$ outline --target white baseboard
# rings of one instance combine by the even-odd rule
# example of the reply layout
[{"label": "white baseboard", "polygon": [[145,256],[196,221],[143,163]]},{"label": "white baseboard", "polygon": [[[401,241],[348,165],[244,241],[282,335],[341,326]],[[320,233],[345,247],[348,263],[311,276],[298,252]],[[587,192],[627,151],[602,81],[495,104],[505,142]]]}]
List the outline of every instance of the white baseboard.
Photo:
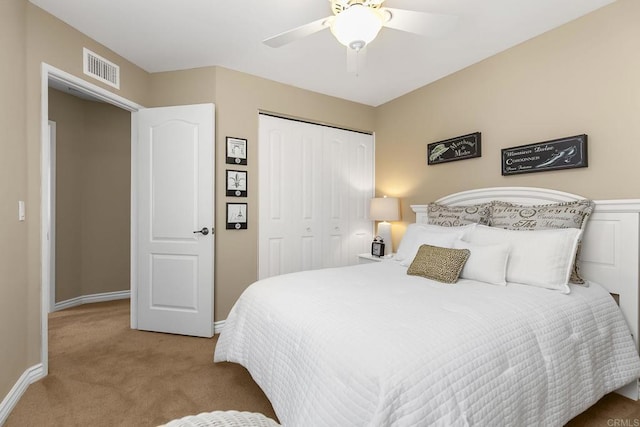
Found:
[{"label": "white baseboard", "polygon": [[27,369],[21,376],[0,404],[0,426],[5,423],[11,412],[27,389],[29,385],[37,381],[45,376],[43,364],[37,364]]},{"label": "white baseboard", "polygon": [[[60,302],[55,303],[54,311],[57,311],[81,305],[89,303],[103,302],[130,298],[130,291],[119,291],[113,292],[82,296]],[[214,322],[214,335],[219,333],[224,329],[225,320],[224,320]]]},{"label": "white baseboard", "polygon": [[220,320],[222,321],[218,321],[214,322],[214,334],[219,334],[224,328],[224,327],[226,320]]},{"label": "white baseboard", "polygon": [[89,303],[93,303],[110,301],[130,298],[130,291],[129,290],[125,291],[121,291],[102,293],[82,296],[59,302],[55,302],[54,311],[57,311]]}]

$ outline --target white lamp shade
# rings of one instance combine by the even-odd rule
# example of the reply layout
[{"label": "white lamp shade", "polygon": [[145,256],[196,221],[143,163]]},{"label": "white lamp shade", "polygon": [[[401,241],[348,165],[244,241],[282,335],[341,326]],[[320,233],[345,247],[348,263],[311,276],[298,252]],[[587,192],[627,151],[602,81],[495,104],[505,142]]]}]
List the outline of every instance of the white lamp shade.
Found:
[{"label": "white lamp shade", "polygon": [[382,19],[379,13],[375,10],[369,7],[358,4],[354,4],[337,15],[333,21],[330,28],[333,34],[340,43],[348,47],[355,48],[362,48],[376,37],[382,26]]},{"label": "white lamp shade", "polygon": [[370,219],[378,221],[396,221],[400,219],[399,201],[398,198],[392,197],[386,197],[382,198],[372,198],[370,205]]}]

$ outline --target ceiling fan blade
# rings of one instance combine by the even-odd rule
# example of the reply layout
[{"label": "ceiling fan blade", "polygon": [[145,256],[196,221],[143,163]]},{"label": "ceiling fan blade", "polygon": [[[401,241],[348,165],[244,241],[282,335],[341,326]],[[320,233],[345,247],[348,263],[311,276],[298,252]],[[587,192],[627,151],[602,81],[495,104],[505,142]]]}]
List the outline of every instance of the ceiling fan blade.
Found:
[{"label": "ceiling fan blade", "polygon": [[390,19],[383,24],[386,27],[429,37],[439,37],[451,31],[457,23],[458,17],[454,15],[437,14],[385,7],[382,10],[390,13]]},{"label": "ceiling fan blade", "polygon": [[272,37],[263,40],[263,43],[274,48],[280,47],[297,40],[311,35],[324,29],[329,27],[331,17],[326,17],[284,32]]}]

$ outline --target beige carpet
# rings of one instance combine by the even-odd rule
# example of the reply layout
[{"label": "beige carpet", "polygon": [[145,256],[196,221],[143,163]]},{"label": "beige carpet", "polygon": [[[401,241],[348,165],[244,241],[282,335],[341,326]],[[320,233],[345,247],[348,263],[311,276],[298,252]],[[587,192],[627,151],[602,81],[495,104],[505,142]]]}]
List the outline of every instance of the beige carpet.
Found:
[{"label": "beige carpet", "polygon": [[49,320],[49,376],[30,386],[7,420],[6,427],[47,426],[153,426],[187,415],[207,411],[231,409],[258,412],[275,418],[271,405],[245,369],[238,365],[229,363],[213,364],[213,352],[216,340],[129,330],[129,300],[91,304],[52,313]]},{"label": "beige carpet", "polygon": [[[217,410],[234,410],[259,412],[276,419],[269,402],[244,368],[232,363],[213,364],[212,357],[216,339],[204,339],[129,330],[129,300],[86,305],[51,314],[49,323],[50,373],[48,377],[30,386],[8,419],[4,427],[54,426],[154,426],[186,415]],[[587,411],[570,422],[568,426],[640,426],[640,403],[631,401],[615,394],[609,394]]]}]

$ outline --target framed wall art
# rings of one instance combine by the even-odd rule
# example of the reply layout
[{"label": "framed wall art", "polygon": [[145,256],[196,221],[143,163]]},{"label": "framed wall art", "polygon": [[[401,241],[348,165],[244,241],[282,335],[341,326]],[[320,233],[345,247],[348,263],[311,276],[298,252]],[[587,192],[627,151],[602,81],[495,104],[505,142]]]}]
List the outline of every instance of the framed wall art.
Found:
[{"label": "framed wall art", "polygon": [[247,141],[246,139],[231,137],[226,137],[226,163],[228,164],[247,165]]},{"label": "framed wall art", "polygon": [[247,203],[227,203],[226,224],[226,229],[235,230],[247,229]]},{"label": "framed wall art", "polygon": [[237,197],[247,197],[247,171],[231,170],[226,170],[226,196]]},{"label": "framed wall art", "polygon": [[588,167],[587,144],[587,134],[572,136],[531,144],[501,149],[502,175],[504,176],[517,174],[538,172],[574,168]]},{"label": "framed wall art", "polygon": [[427,164],[431,165],[472,158],[481,157],[481,132],[474,133],[453,138],[428,144],[427,147]]}]

